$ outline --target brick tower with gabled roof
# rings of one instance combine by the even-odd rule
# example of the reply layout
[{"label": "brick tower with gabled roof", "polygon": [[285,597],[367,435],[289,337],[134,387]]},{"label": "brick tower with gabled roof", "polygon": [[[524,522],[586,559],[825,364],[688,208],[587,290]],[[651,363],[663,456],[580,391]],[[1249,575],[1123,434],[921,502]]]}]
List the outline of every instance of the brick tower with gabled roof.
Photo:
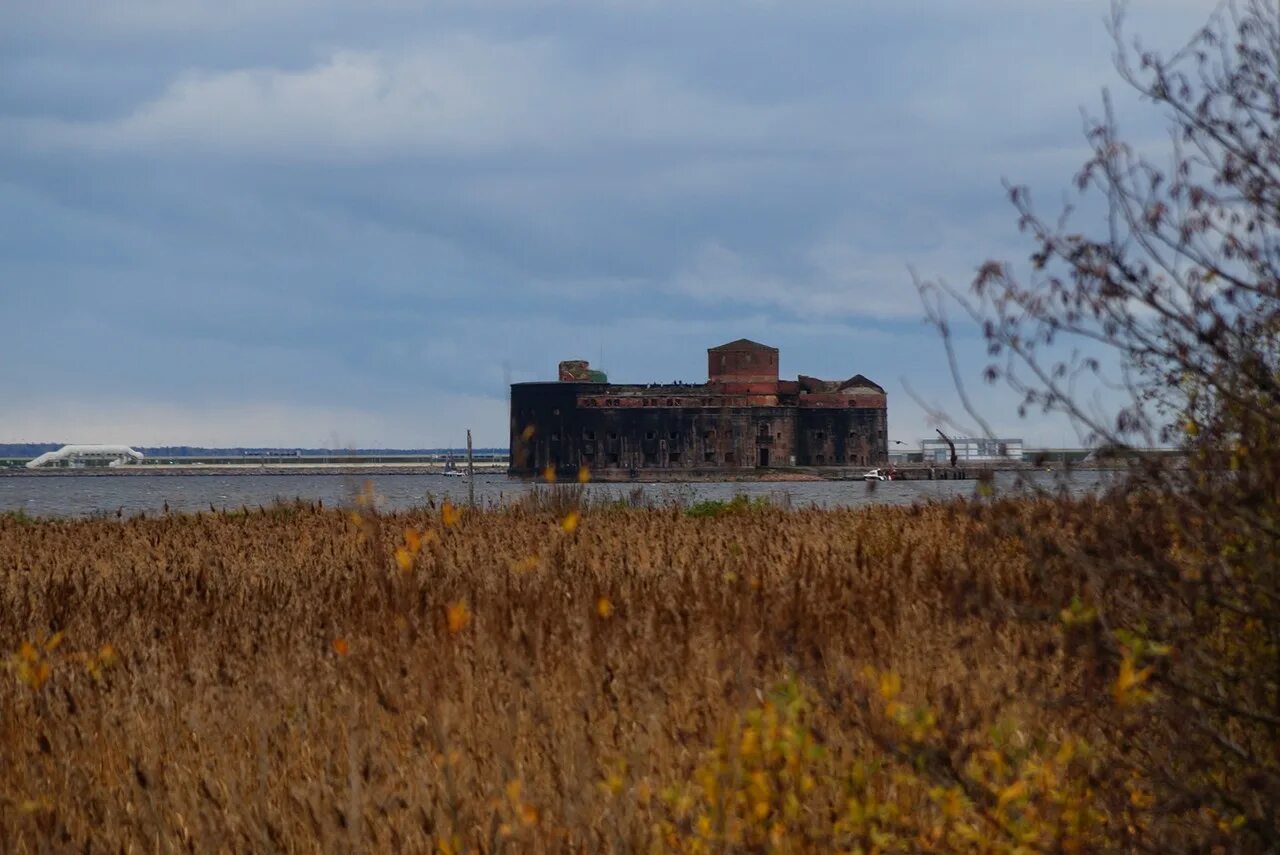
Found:
[{"label": "brick tower with gabled roof", "polygon": [[745,338],[708,349],[708,381],[713,384],[748,384],[756,387],[771,384],[774,388],[758,390],[775,392],[779,378],[778,349]]}]

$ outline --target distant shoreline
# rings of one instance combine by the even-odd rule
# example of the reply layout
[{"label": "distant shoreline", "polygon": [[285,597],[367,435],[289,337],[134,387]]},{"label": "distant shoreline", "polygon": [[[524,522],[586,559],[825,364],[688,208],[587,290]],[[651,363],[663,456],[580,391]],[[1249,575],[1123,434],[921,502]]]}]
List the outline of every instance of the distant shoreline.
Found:
[{"label": "distant shoreline", "polygon": [[[444,477],[444,471],[441,467],[417,463],[405,464],[372,463],[368,464],[342,463],[338,464],[302,464],[280,465],[242,464],[208,464],[204,465],[174,464],[110,467],[50,468],[33,469],[17,468],[0,470],[0,477],[30,476],[35,477],[72,477],[81,476],[104,477],[143,477],[151,475],[169,476],[238,475],[336,475],[359,474],[401,474],[426,475]],[[476,475],[506,474],[506,463],[499,466],[475,466]]]},{"label": "distant shoreline", "polygon": [[[349,463],[327,464],[174,464],[42,469],[0,469],[0,477],[27,477],[50,478],[68,477],[225,476],[284,476],[288,475],[329,476],[411,475],[443,478],[445,470],[439,466],[419,463],[396,464],[383,462],[363,464]],[[628,470],[600,470],[592,473],[591,481],[603,483],[787,482],[816,481],[861,481],[867,468],[796,467],[762,470],[637,470],[633,476]],[[1039,467],[1023,463],[961,467],[914,465],[896,467],[897,480],[974,480],[992,472],[1032,473],[1046,471],[1091,471],[1124,469],[1124,462],[1063,465]],[[513,481],[537,481],[519,476],[508,476],[507,464],[488,464],[475,465],[476,476],[504,476]]]}]

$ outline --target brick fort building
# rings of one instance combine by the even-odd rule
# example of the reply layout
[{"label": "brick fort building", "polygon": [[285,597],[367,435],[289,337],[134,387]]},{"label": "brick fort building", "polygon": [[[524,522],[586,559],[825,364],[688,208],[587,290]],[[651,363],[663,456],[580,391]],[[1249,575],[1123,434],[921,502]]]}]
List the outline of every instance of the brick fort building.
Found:
[{"label": "brick fort building", "polygon": [[521,476],[537,476],[551,467],[559,477],[574,477],[582,466],[600,478],[637,477],[642,470],[657,470],[652,474],[723,470],[752,470],[793,467],[880,466],[887,462],[887,403],[885,389],[860,374],[843,381],[828,381],[802,375],[795,380],[779,380],[778,349],[744,339],[708,349],[708,381],[704,384],[613,384],[582,360],[561,362],[559,381],[518,383],[511,386],[510,425],[510,473]]}]

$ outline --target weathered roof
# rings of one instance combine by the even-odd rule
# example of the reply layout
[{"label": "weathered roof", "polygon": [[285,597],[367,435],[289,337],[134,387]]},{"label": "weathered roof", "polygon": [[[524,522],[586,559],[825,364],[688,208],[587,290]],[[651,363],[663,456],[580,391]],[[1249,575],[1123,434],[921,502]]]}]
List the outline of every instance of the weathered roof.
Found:
[{"label": "weathered roof", "polygon": [[762,344],[745,338],[743,338],[715,347],[709,348],[709,352],[728,351],[743,351],[745,350],[777,352],[777,348]]},{"label": "weathered roof", "polygon": [[886,390],[860,373],[844,381],[830,381],[804,375],[797,377],[801,391],[812,393],[837,393],[855,389],[870,389],[883,394]]},{"label": "weathered roof", "polygon": [[861,374],[856,374],[842,384],[842,388],[852,388],[869,387],[881,393],[885,393],[885,389],[868,378]]}]

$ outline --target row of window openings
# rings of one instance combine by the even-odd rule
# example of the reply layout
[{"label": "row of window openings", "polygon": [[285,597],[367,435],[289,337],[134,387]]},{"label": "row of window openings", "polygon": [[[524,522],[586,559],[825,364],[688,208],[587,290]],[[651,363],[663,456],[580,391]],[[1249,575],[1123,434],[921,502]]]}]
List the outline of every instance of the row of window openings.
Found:
[{"label": "row of window openings", "polygon": [[[869,464],[869,457],[865,455],[849,455],[843,458],[837,456],[832,459],[833,464],[864,465]],[[649,465],[656,465],[658,461],[657,454],[647,451],[644,455],[644,464]],[[607,463],[611,465],[617,465],[620,460],[620,455],[614,451],[605,455]],[[669,463],[680,463],[683,457],[681,452],[671,451],[667,456]],[[736,463],[736,454],[732,451],[726,451],[723,456],[723,462],[727,464]],[[715,451],[706,451],[703,455],[703,462],[715,463],[716,459]],[[594,461],[594,450],[583,450],[584,461],[589,465]],[[815,458],[815,464],[822,465],[827,463],[825,454],[817,454]]]},{"label": "row of window openings", "polygon": [[[585,398],[584,402],[587,406],[622,407],[622,399],[618,398],[598,399],[602,403],[597,403],[597,399]],[[659,398],[642,398],[642,406],[661,406]],[[531,420],[536,417],[537,409],[528,409],[525,416]],[[664,406],[671,407],[677,406],[677,399],[667,398]],[[712,398],[700,398],[702,406],[712,406]],[[857,408],[859,405],[857,401],[851,400],[847,403],[850,408]],[[551,411],[554,416],[560,416],[560,408],[555,408]],[[690,399],[679,399],[684,402]]]},{"label": "row of window openings", "polygon": [[[593,430],[583,430],[583,440],[594,441],[597,433]],[[703,440],[714,440],[717,431],[709,430],[702,433]],[[656,440],[659,432],[650,430],[645,433],[645,440]],[[680,441],[680,432],[670,431],[667,438],[672,441]],[[608,432],[607,440],[614,441],[618,440],[619,436],[618,432]],[[559,433],[552,433],[551,437],[552,441],[558,441],[560,437]],[[734,433],[729,430],[727,436],[733,439]]]},{"label": "row of window openings", "polygon": [[[583,402],[585,406],[592,407],[600,406],[607,407],[622,407],[622,398],[607,398],[603,399],[585,398]],[[665,407],[688,406],[691,399],[685,398],[677,399],[668,397],[665,401]],[[641,398],[641,405],[647,407],[654,407],[663,406],[663,399],[653,398]],[[712,399],[705,397],[698,399],[700,405],[706,407],[712,406]]]},{"label": "row of window openings", "polygon": [[[811,434],[815,441],[824,441],[826,437],[825,432],[821,431],[816,431]],[[849,431],[848,436],[849,439],[854,439],[858,438],[858,431]],[[876,432],[878,438],[882,439],[886,436],[883,427]]]},{"label": "row of window openings", "polygon": [[[667,458],[670,463],[680,463],[683,458],[682,453],[677,451],[668,452]],[[611,465],[617,465],[620,460],[620,455],[614,451],[605,455],[606,462]],[[646,452],[644,456],[644,464],[649,465],[656,465],[658,461],[656,453]],[[593,463],[595,454],[593,449],[585,449],[582,453],[585,462],[589,465]],[[723,456],[723,462],[727,464],[736,463],[736,454],[732,451],[726,451]],[[716,461],[715,451],[706,451],[703,455],[703,461],[712,463]]]},{"label": "row of window openings", "polygon": [[[592,430],[583,430],[583,440],[594,441],[596,437],[596,432]],[[757,436],[762,439],[768,439],[770,431],[763,425]],[[713,440],[717,434],[714,430],[703,432],[703,440]],[[812,434],[815,441],[824,441],[826,437],[825,432],[817,431]],[[656,431],[646,431],[645,440],[654,440],[658,438]],[[667,434],[670,441],[678,441],[680,437],[679,433],[674,431]],[[606,437],[611,441],[615,441],[619,438],[619,434],[615,432],[609,432]],[[851,431],[847,434],[849,439],[857,439],[859,434],[855,431]],[[559,441],[561,437],[558,432],[552,432],[551,441]],[[885,432],[881,428],[876,434],[883,440]],[[734,439],[734,433],[731,429],[726,435],[730,439]],[[779,432],[775,438],[780,441],[783,435]]]}]

